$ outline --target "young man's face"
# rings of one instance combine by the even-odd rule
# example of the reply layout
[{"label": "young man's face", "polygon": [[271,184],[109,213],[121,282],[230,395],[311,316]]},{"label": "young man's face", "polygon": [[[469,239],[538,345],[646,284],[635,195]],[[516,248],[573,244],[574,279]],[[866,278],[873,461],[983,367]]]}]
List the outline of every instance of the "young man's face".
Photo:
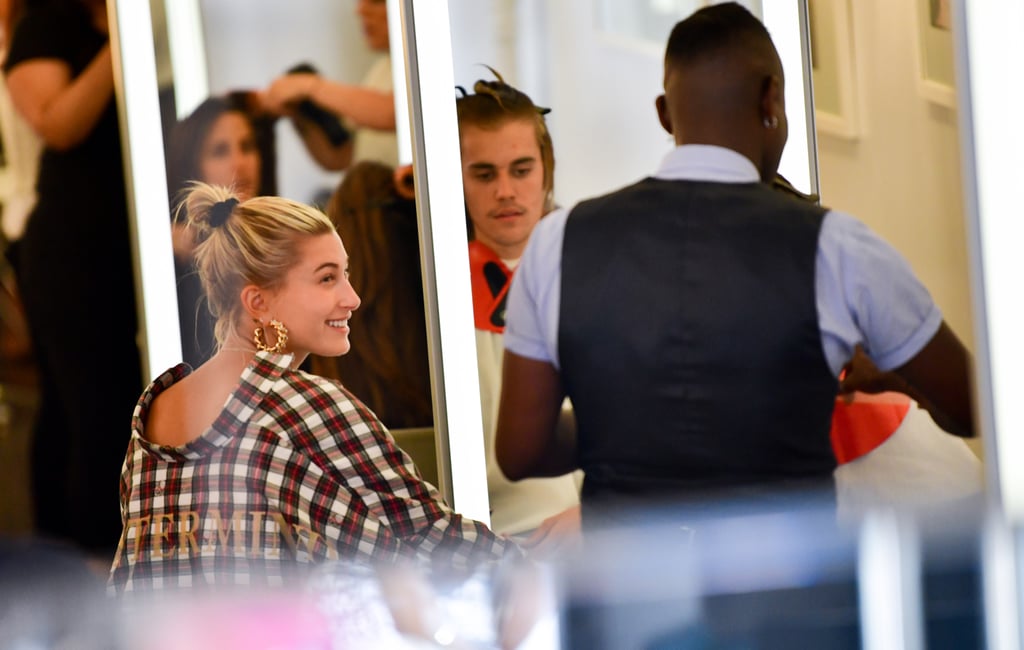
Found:
[{"label": "young man's face", "polygon": [[466,206],[475,231],[475,238],[506,260],[519,259],[532,230],[543,215],[545,201],[544,172],[540,149],[533,124],[526,120],[515,120],[504,123],[495,129],[486,130],[475,126],[464,126],[461,131],[461,146],[463,177]]}]

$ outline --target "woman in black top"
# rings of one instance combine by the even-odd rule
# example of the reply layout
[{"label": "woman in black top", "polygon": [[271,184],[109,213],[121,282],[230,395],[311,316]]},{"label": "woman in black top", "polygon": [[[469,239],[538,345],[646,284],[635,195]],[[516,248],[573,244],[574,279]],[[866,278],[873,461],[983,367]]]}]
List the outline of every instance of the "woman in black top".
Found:
[{"label": "woman in black top", "polygon": [[105,5],[102,0],[50,0],[30,3],[16,22],[4,67],[13,103],[45,142],[38,177],[38,202],[28,221],[18,254],[18,281],[27,314],[41,379],[41,401],[35,430],[33,469],[36,527],[44,534],[74,541],[93,553],[111,554],[119,536],[118,477],[126,442],[122,434],[142,383],[139,352],[136,345],[137,318],[127,210]]},{"label": "woman in black top", "polygon": [[[167,181],[172,211],[191,182],[198,181],[230,187],[243,200],[259,195],[271,194],[276,186],[274,157],[265,158],[266,143],[273,145],[273,121],[262,124],[245,103],[245,93],[236,93],[225,96],[209,97],[188,116],[174,125],[166,139]],[[194,244],[191,233],[181,223],[174,225],[173,234],[179,317],[181,332],[183,360],[196,369],[217,351],[213,330],[214,320],[208,308],[206,298],[193,265]]]}]

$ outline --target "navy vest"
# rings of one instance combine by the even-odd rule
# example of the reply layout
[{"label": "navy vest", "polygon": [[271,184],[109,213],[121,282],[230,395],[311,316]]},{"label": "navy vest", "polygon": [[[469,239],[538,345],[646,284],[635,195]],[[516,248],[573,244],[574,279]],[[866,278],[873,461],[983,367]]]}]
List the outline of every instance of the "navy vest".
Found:
[{"label": "navy vest", "polygon": [[618,495],[680,496],[798,485],[830,486],[835,463],[829,435],[837,384],[823,356],[815,296],[815,256],[824,209],[771,190],[767,185],[658,180],[649,178],[612,194],[578,204],[567,220],[563,249],[558,347],[563,382],[577,416],[580,466],[585,470],[584,503]]}]

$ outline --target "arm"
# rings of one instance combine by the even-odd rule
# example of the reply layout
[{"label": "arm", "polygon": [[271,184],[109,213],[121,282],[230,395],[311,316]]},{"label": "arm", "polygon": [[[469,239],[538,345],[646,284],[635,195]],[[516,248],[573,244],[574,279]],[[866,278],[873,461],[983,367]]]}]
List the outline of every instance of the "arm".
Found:
[{"label": "arm", "polygon": [[974,421],[969,380],[971,363],[969,354],[946,324],[942,323],[938,331],[917,355],[900,367],[888,372],[880,371],[864,352],[861,346],[857,345],[851,358],[844,368],[840,389],[841,394],[852,397],[852,392],[878,393],[892,391],[906,394],[928,411],[937,424],[950,433],[966,437],[974,436]]},{"label": "arm", "polygon": [[367,510],[366,517],[379,525],[419,557],[450,561],[459,566],[471,566],[478,562],[498,559],[508,553],[519,553],[513,544],[496,535],[481,523],[457,514],[443,500],[436,488],[425,481],[409,456],[399,448],[383,424],[366,408],[333,382],[323,382],[322,402],[334,405],[321,413],[323,424],[316,433],[318,448],[316,463],[325,469],[339,486],[352,493]]},{"label": "arm", "polygon": [[340,83],[326,80],[314,74],[298,73],[284,75],[273,82],[267,92],[268,107],[279,114],[287,112],[287,106],[308,99],[325,108],[345,117],[356,126],[380,130],[394,130],[396,125],[393,93],[379,91],[355,85]]},{"label": "arm", "polygon": [[538,528],[521,545],[532,559],[549,559],[559,557],[566,557],[566,553],[575,551],[579,549],[581,538],[581,505],[576,505],[544,520]]},{"label": "arm", "polygon": [[563,435],[569,427],[559,427],[561,406],[565,396],[558,371],[552,364],[523,357],[506,350],[504,357],[501,401],[499,409],[495,448],[498,464],[510,481],[533,477],[547,477],[560,476],[576,469],[576,445],[574,435]]},{"label": "arm", "polygon": [[857,357],[856,344],[861,343],[884,374],[882,385],[861,387],[846,380],[843,390],[859,389],[868,392],[891,390],[907,393],[932,414],[934,420],[949,432],[965,436],[973,435],[974,428],[971,401],[969,353],[945,323],[931,296],[901,254],[861,222],[847,215],[833,211],[828,213],[821,227],[818,258],[816,262],[816,293],[826,355],[835,374]]},{"label": "arm", "polygon": [[113,93],[113,75],[109,44],[104,46],[81,74],[72,80],[68,65],[57,59],[32,59],[15,65],[8,74],[7,82],[14,105],[43,140],[47,147],[57,150],[71,149],[86,139],[101,117]]},{"label": "arm", "polygon": [[306,149],[313,158],[322,168],[333,171],[340,171],[346,169],[351,165],[354,146],[354,142],[350,139],[338,147],[332,144],[322,130],[296,114],[291,116],[292,122],[300,136]]},{"label": "arm", "polygon": [[938,331],[922,350],[909,361],[893,371],[909,385],[911,391],[905,391],[929,411],[936,423],[948,432],[965,437],[972,437],[976,434],[971,385],[971,355],[944,321]]}]

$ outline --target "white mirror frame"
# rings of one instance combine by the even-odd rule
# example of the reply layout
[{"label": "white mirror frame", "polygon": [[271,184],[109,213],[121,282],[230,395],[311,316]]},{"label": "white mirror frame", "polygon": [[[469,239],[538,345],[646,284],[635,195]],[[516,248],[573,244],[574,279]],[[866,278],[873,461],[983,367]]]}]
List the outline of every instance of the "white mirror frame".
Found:
[{"label": "white mirror frame", "polygon": [[472,303],[460,149],[455,107],[455,95],[449,17],[447,0],[401,0],[402,27],[406,52],[410,120],[424,282],[435,413],[435,437],[438,448],[440,488],[452,506],[461,514],[488,524],[490,519]]},{"label": "white mirror frame", "polygon": [[148,2],[137,0],[114,0],[107,4],[117,104],[119,115],[135,269],[137,300],[139,307],[139,343],[144,381],[148,381],[182,360],[167,192],[163,144],[150,7]]},{"label": "white mirror frame", "polygon": [[1024,130],[1020,126],[1019,108],[1024,100],[1024,90],[1005,75],[1006,62],[1024,58],[1024,41],[1019,37],[1024,25],[1024,4],[1017,0],[987,0],[983,2],[954,2],[954,33],[965,203],[974,309],[976,400],[978,419],[986,451],[990,495],[1012,525],[1019,525],[1024,517],[1024,474],[1017,465],[1024,456],[1024,413],[1018,405],[1018,373],[1024,364],[1024,300],[1020,298],[1024,264],[1019,245],[1024,241],[1024,222],[1020,215],[1020,180],[1024,175]]}]

